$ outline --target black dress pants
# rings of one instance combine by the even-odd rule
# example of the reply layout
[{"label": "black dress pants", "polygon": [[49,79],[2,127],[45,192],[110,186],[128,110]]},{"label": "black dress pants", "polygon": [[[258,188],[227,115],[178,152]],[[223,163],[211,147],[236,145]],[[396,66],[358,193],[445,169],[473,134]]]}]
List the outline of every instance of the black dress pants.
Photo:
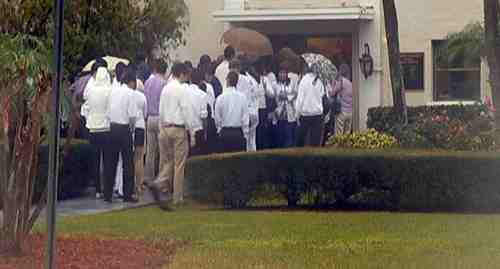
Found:
[{"label": "black dress pants", "polygon": [[104,185],[105,180],[101,176],[101,166],[104,170],[104,175],[109,175],[113,169],[117,167],[113,167],[111,162],[110,131],[106,132],[98,132],[90,133],[90,137],[89,139],[91,144],[94,148],[94,155],[93,159],[96,169],[94,179],[95,177],[96,191],[98,193],[102,193],[102,188]]},{"label": "black dress pants", "polygon": [[270,147],[269,144],[269,136],[270,136],[268,128],[269,123],[268,118],[268,111],[265,109],[259,109],[259,123],[257,127],[256,136],[257,149],[260,150],[266,149]]},{"label": "black dress pants", "polygon": [[297,146],[302,147],[306,146],[319,147],[321,144],[322,136],[321,138],[322,132],[322,124],[323,118],[322,114],[317,116],[300,116],[300,126],[298,127],[297,140]]},{"label": "black dress pants", "polygon": [[[205,132],[204,130],[200,130],[195,133],[195,145],[194,147],[190,147],[189,156],[199,156],[208,154],[208,146],[207,141],[205,138]],[[188,136],[188,140],[189,144],[191,144],[190,142],[191,138],[192,137]]]},{"label": "black dress pants", "polygon": [[135,189],[134,170],[134,162],[133,143],[132,134],[129,125],[111,124],[110,146],[111,150],[111,164],[114,169],[111,170],[107,176],[105,184],[104,197],[107,200],[111,200],[113,191],[114,183],[115,185],[116,169],[119,159],[119,155],[121,152],[123,163],[123,189],[124,199],[132,198]]},{"label": "black dress pants", "polygon": [[219,152],[223,153],[234,152],[242,152],[246,150],[246,141],[243,132],[241,128],[222,128],[219,137]]}]

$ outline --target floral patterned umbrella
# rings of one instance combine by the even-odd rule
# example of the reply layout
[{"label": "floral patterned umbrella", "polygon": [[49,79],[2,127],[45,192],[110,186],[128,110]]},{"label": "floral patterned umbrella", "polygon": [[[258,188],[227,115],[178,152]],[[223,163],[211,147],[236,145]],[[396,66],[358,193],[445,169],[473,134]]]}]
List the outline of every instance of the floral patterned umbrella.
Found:
[{"label": "floral patterned umbrella", "polygon": [[336,77],[338,72],[336,67],[329,59],[324,56],[320,54],[308,53],[302,55],[302,56],[309,67],[312,71],[312,72],[316,74],[326,86],[330,84]]}]

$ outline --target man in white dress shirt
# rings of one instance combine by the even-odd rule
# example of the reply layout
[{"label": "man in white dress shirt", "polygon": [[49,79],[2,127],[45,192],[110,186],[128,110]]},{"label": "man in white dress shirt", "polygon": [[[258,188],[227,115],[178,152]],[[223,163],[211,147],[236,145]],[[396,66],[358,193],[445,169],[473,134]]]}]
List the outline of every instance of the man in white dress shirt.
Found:
[{"label": "man in white dress shirt", "polygon": [[298,87],[298,95],[296,101],[296,110],[298,123],[297,146],[301,147],[306,146],[321,146],[322,136],[321,138],[323,115],[323,98],[325,95],[325,88],[323,83],[319,77],[311,71],[308,71],[301,80]]},{"label": "man in white dress shirt", "polygon": [[[156,201],[160,203],[160,189],[167,189],[167,192],[173,200],[174,204],[182,203],[184,198],[184,190],[183,192],[185,163],[188,156],[189,145],[188,144],[188,132],[193,134],[196,127],[190,113],[190,105],[189,95],[183,83],[187,80],[189,73],[187,66],[182,63],[175,63],[172,68],[173,79],[166,85],[161,94],[160,101],[160,135],[159,139],[160,149],[160,170],[159,177],[149,186]],[[167,209],[165,204],[160,204],[161,209]]]},{"label": "man in white dress shirt", "polygon": [[[135,187],[134,174],[134,168],[133,141],[132,136],[138,114],[137,107],[134,97],[134,90],[136,86],[136,74],[134,69],[131,68],[126,70],[125,74],[121,80],[122,84],[120,88],[113,88],[110,97],[110,102],[108,115],[111,123],[111,139],[110,143],[111,151],[111,158],[113,167],[117,167],[119,156],[121,154],[123,161],[123,193],[125,202],[130,202],[135,203],[139,200],[133,198]],[[105,185],[104,196],[106,202],[112,202],[112,192],[116,174],[116,170],[112,169]]]},{"label": "man in white dress shirt", "polygon": [[257,127],[259,123],[258,104],[258,85],[255,79],[247,72],[249,68],[248,60],[244,57],[242,57],[238,60],[234,60],[230,62],[230,70],[235,72],[239,74],[238,82],[236,88],[236,90],[246,96],[249,108],[249,121],[250,119],[248,134],[245,136],[246,140],[246,150],[250,152],[251,151],[257,151],[256,136]]},{"label": "man in white dress shirt", "polygon": [[224,62],[223,60],[216,69],[215,73],[215,77],[219,80],[222,85],[223,90],[228,87],[227,86],[225,82],[230,71],[230,68],[229,63],[233,60],[236,55],[235,49],[231,46],[227,46],[224,51]]},{"label": "man in white dress shirt", "polygon": [[[192,71],[191,79],[191,83],[189,86],[188,92],[190,96],[189,98],[192,105],[192,116],[196,127],[195,132],[190,139],[195,141],[195,145],[191,147],[190,154],[192,156],[203,155],[208,153],[207,140],[209,106],[211,110],[210,101],[211,99],[209,95],[206,87],[207,87],[203,79],[203,74],[200,70],[196,69]],[[204,92],[202,88],[205,90]]]},{"label": "man in white dress shirt", "polygon": [[233,71],[228,74],[227,81],[227,87],[220,96],[216,99],[215,111],[214,115],[215,121],[219,134],[219,152],[236,152],[245,151],[246,147],[246,142],[245,138],[248,134],[249,126],[249,107],[247,99],[245,95],[235,89],[238,83],[239,74]]}]

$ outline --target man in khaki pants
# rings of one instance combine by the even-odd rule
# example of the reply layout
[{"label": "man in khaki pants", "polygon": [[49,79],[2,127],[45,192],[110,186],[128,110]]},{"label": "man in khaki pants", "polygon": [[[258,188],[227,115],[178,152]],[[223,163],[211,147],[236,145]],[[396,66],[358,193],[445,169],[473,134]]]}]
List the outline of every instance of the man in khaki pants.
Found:
[{"label": "man in khaki pants", "polygon": [[[172,68],[173,79],[167,84],[162,92],[160,99],[160,133],[159,137],[160,159],[160,172],[158,178],[149,186],[156,201],[160,204],[160,190],[166,188],[168,196],[168,201],[172,199],[174,204],[182,203],[184,199],[183,195],[184,175],[185,164],[188,154],[189,147],[186,130],[190,132],[195,128],[190,111],[189,95],[187,91],[187,87],[184,83],[188,76],[188,68],[183,63],[175,63]],[[159,205],[163,209],[168,209],[167,204],[163,203]]]}]

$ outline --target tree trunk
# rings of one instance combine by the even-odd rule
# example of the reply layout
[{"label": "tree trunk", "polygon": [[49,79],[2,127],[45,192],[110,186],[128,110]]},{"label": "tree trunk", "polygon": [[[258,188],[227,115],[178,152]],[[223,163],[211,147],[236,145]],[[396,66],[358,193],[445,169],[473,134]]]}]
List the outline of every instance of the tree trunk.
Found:
[{"label": "tree trunk", "polygon": [[384,0],[383,3],[385,23],[387,44],[388,44],[389,62],[390,73],[393,96],[393,103],[397,112],[400,116],[404,124],[407,124],[407,116],[406,99],[403,80],[403,74],[400,59],[399,34],[398,25],[398,20],[396,8],[394,0]]},{"label": "tree trunk", "polygon": [[498,34],[499,34],[498,26],[500,9],[498,0],[484,0],[485,31],[485,41],[486,45],[487,59],[490,71],[489,78],[491,84],[493,104],[497,109],[495,120],[497,128],[500,127],[500,48],[499,46],[500,42]]},{"label": "tree trunk", "polygon": [[[0,254],[19,254],[22,250],[23,244],[31,229],[43,206],[44,201],[40,201],[34,211],[32,208],[34,189],[37,172],[38,158],[38,153],[40,142],[40,132],[43,121],[43,116],[46,112],[48,97],[50,90],[50,78],[48,74],[44,74],[39,77],[38,87],[35,95],[28,100],[23,99],[24,93],[18,90],[18,96],[14,96],[15,99],[22,100],[21,104],[14,109],[9,107],[6,112],[12,120],[14,116],[15,125],[9,125],[9,129],[15,128],[15,138],[13,144],[12,154],[7,154],[0,158],[0,168],[4,172],[0,173],[2,184],[3,214],[0,229]],[[0,137],[0,142],[9,142],[3,128]],[[2,153],[8,150],[8,145],[2,144]],[[24,85],[16,85],[22,89]],[[16,87],[13,84],[7,86]]]}]

